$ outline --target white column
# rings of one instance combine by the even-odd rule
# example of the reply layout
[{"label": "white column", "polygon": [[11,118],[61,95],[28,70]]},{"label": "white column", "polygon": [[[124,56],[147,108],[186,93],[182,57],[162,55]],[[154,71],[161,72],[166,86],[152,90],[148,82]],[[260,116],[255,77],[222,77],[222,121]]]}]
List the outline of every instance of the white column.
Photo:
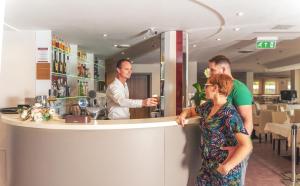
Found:
[{"label": "white column", "polygon": [[246,72],[246,84],[251,92],[252,94],[253,92],[253,85],[254,73],[252,72]]},{"label": "white column", "polygon": [[300,98],[300,70],[291,70],[291,90],[296,90],[297,92],[297,97],[299,97],[295,100],[298,102],[300,101],[299,96]]},{"label": "white column", "polygon": [[164,112],[164,116],[173,116],[179,113],[182,108],[186,106],[187,101],[186,97],[188,90],[188,43],[188,34],[184,32],[180,31],[170,31],[162,34],[161,43],[161,62],[162,66],[161,71],[161,87],[163,84],[163,96],[165,96],[161,98],[162,105],[161,107]]},{"label": "white column", "polygon": [[0,73],[1,71],[1,67],[2,55],[2,51],[3,35],[3,29],[4,23],[5,7],[5,0],[1,0],[0,3],[0,26],[1,24],[0,29]]}]

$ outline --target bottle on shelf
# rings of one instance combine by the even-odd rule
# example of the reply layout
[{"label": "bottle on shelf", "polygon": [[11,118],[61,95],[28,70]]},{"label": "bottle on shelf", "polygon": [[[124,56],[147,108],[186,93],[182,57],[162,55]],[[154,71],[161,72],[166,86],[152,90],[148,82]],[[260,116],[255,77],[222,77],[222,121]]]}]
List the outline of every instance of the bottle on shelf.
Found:
[{"label": "bottle on shelf", "polygon": [[53,36],[52,43],[52,47],[54,47],[55,49],[56,45],[56,36]]},{"label": "bottle on shelf", "polygon": [[63,84],[63,78],[58,78],[58,97],[61,97],[59,98],[64,97],[65,97],[65,88]]},{"label": "bottle on shelf", "polygon": [[55,47],[58,48],[59,48],[59,40],[60,39],[56,38],[55,43]]},{"label": "bottle on shelf", "polygon": [[88,93],[88,82],[84,82],[84,95],[87,95]]},{"label": "bottle on shelf", "polygon": [[54,64],[55,68],[54,72],[57,73],[59,73],[59,65],[58,61],[56,57],[57,57],[56,51],[55,50],[55,55]]},{"label": "bottle on shelf", "polygon": [[59,64],[60,68],[60,73],[63,74],[64,74],[64,70],[63,59],[63,54],[64,53],[60,52],[60,60]]},{"label": "bottle on shelf", "polygon": [[67,80],[64,81],[65,95],[66,97],[70,97],[70,88],[67,83]]},{"label": "bottle on shelf", "polygon": [[79,80],[78,81],[78,85],[79,83],[78,88],[79,89],[78,91],[79,95],[78,93],[79,96],[84,96],[84,91],[83,82]]},{"label": "bottle on shelf", "polygon": [[53,66],[52,69],[53,72],[56,72],[56,51],[53,51],[52,53],[53,55],[52,56],[53,60],[52,65]]},{"label": "bottle on shelf", "polygon": [[62,73],[65,74],[66,74],[66,65],[67,67],[66,62],[66,56],[64,52],[63,54],[63,57],[62,68],[63,66],[62,70],[63,68]]}]

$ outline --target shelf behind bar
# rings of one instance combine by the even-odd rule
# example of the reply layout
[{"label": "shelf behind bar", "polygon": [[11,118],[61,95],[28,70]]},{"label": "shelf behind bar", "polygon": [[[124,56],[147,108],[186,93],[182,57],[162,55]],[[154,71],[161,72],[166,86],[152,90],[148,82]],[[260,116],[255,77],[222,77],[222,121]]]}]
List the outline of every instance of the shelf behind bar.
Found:
[{"label": "shelf behind bar", "polygon": [[100,81],[105,82],[104,80],[96,79],[92,78],[84,77],[79,76],[70,74],[65,74],[52,72],[50,73],[55,76],[66,77],[70,77],[79,79],[90,80]]},{"label": "shelf behind bar", "polygon": [[67,97],[55,98],[58,100],[73,99],[86,98],[88,97],[86,96],[75,96],[71,97]]},{"label": "shelf behind bar", "polygon": [[52,49],[58,51],[59,51],[66,54],[71,54],[66,51],[59,48],[55,47],[52,46]]}]

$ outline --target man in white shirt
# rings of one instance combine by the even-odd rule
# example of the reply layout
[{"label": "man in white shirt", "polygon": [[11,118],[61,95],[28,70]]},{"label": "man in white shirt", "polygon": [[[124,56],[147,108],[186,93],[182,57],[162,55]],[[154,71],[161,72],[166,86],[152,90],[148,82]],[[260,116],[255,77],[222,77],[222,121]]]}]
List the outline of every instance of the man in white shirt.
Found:
[{"label": "man in white shirt", "polygon": [[117,62],[116,68],[117,74],[115,79],[108,87],[106,92],[107,100],[108,118],[111,119],[130,119],[130,117],[129,108],[133,108],[148,107],[155,106],[158,104],[156,99],[154,98],[148,98],[143,100],[129,99],[129,92],[128,87],[126,82],[131,76],[132,72],[132,68],[131,61],[127,59],[122,59]]}]

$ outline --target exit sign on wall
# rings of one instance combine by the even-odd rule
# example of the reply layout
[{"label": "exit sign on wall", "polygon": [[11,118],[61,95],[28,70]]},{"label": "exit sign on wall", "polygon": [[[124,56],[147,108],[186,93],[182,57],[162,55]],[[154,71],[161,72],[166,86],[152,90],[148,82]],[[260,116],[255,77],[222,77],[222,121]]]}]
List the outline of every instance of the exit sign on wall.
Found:
[{"label": "exit sign on wall", "polygon": [[256,43],[256,48],[259,49],[275,49],[276,47],[276,45],[277,37],[258,37]]}]

